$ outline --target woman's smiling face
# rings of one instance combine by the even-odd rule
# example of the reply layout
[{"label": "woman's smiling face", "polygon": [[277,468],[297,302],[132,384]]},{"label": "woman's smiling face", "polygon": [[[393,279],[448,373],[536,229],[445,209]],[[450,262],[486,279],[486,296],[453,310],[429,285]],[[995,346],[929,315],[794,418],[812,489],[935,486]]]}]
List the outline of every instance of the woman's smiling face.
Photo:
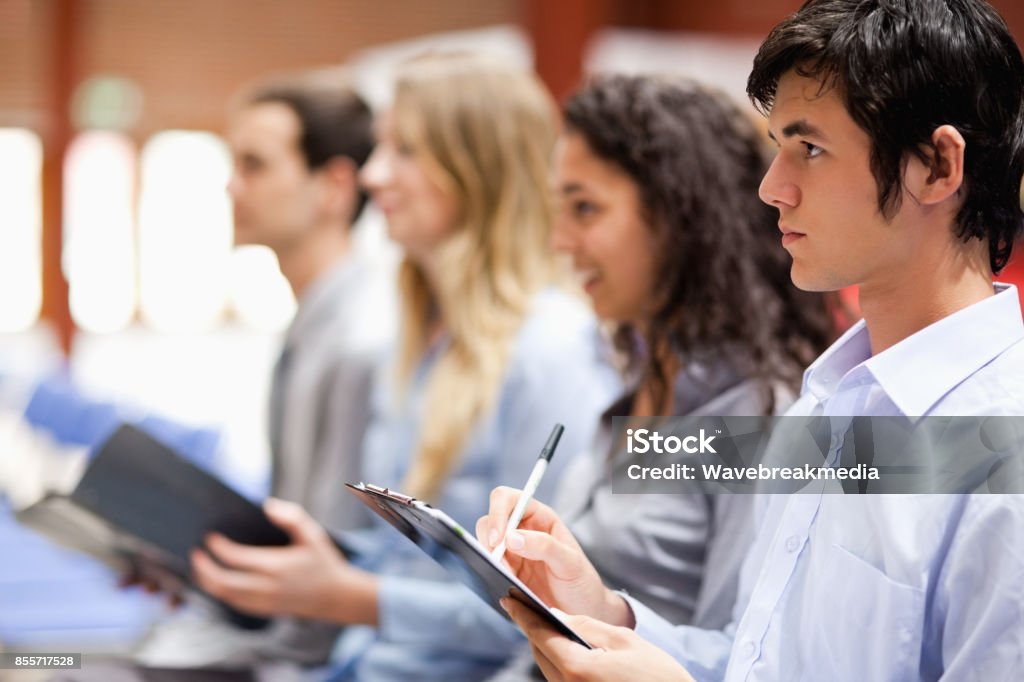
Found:
[{"label": "woman's smiling face", "polygon": [[553,237],[553,248],[571,255],[575,270],[598,315],[604,319],[620,322],[635,322],[643,320],[647,314],[656,276],[655,239],[645,218],[638,187],[630,177],[615,165],[600,158],[592,151],[582,135],[570,131],[561,136],[556,145],[553,164],[553,178],[559,206]]}]

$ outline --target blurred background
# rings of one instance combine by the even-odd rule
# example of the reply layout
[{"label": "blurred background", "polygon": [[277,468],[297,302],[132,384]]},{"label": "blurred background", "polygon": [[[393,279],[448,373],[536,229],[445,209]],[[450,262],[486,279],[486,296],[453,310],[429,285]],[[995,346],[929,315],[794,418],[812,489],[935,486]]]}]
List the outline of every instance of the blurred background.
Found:
[{"label": "blurred background", "polygon": [[[366,96],[378,107],[386,106],[392,65],[431,46],[493,51],[534,68],[559,99],[591,71],[657,71],[687,74],[723,88],[749,108],[742,91],[753,54],[770,27],[801,4],[793,0],[361,0],[0,0],[0,374],[65,371],[85,389],[181,420],[220,428],[229,442],[227,467],[240,484],[260,480],[266,470],[265,415],[271,364],[296,303],[268,248],[233,246],[230,204],[225,190],[232,164],[221,134],[232,95],[247,83],[273,72],[312,68],[349,69]],[[103,621],[82,601],[84,578],[43,551],[35,570],[0,569],[0,645],[26,647],[71,640],[67,634],[88,628],[101,649],[126,640],[164,607],[144,598],[111,607],[117,591],[92,595],[105,603]],[[371,213],[357,231],[361,247],[388,255],[380,219]],[[1024,35],[1024,2],[993,0],[1017,36]],[[0,531],[0,563],[32,565],[33,558],[6,551]],[[1019,279],[1019,255],[1009,276]]]}]

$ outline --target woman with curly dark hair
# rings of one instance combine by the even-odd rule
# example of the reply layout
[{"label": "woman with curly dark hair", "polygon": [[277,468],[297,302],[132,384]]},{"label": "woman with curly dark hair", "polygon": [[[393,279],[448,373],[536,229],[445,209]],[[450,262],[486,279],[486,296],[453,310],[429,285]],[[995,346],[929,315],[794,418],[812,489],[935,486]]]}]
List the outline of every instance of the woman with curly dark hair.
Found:
[{"label": "woman with curly dark hair", "polygon": [[[616,342],[627,358],[627,380],[633,388],[607,411],[593,457],[579,458],[563,478],[556,507],[572,534],[565,541],[578,543],[608,587],[625,590],[672,622],[719,629],[730,621],[741,560],[752,539],[751,496],[692,493],[676,495],[612,494],[611,472],[631,457],[613,436],[610,417],[771,415],[783,411],[798,393],[802,371],[836,336],[824,296],[797,290],[790,281],[788,256],[781,246],[776,212],[758,199],[758,187],[768,163],[763,143],[752,122],[723,96],[684,79],[611,75],[594,79],[565,103],[565,127],[554,156],[555,189],[562,200],[554,235],[555,247],[569,255],[598,315],[613,325]],[[500,488],[492,496],[491,514],[477,525],[482,542],[497,545],[499,520],[519,492]],[[531,562],[527,534],[509,533],[507,559],[518,572]],[[521,679],[530,661],[526,655],[503,672],[500,679]]]},{"label": "woman with curly dark hair", "polygon": [[802,371],[835,336],[823,297],[795,289],[789,276],[790,258],[780,244],[776,210],[760,201],[756,192],[768,164],[764,147],[753,123],[722,95],[681,79],[613,75],[597,78],[566,102],[564,132],[556,154],[556,171],[563,204],[555,245],[572,255],[599,316],[617,323],[616,339],[638,376],[641,414],[678,414],[671,388],[677,371],[695,363],[711,367],[726,367],[745,380],[756,380],[764,398],[761,413],[777,411],[776,394],[781,386],[797,392]]}]

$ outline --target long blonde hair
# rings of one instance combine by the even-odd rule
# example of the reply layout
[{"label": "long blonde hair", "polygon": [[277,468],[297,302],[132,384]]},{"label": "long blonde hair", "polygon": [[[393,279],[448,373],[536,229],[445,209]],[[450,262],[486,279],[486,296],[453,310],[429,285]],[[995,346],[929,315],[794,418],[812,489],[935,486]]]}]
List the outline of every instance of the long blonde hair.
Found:
[{"label": "long blonde hair", "polygon": [[417,451],[403,488],[424,499],[435,499],[477,422],[493,408],[504,376],[511,345],[535,293],[553,281],[555,270],[548,243],[552,217],[548,186],[549,160],[556,132],[556,110],[548,94],[533,75],[479,55],[461,54],[428,55],[406,63],[397,77],[393,114],[396,134],[412,151],[430,177],[456,200],[458,211],[455,226],[438,249],[430,284],[420,266],[406,257],[399,274],[403,319],[397,378],[406,387],[429,347],[433,323],[442,321],[449,341],[428,378]]}]

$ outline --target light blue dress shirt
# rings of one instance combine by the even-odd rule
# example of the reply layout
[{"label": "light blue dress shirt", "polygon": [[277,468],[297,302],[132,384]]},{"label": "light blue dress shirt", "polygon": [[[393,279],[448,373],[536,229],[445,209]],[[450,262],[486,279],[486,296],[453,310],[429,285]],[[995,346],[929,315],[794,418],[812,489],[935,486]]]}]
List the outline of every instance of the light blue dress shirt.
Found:
[{"label": "light blue dress shirt", "polygon": [[[474,528],[477,519],[488,511],[490,491],[500,485],[523,486],[555,422],[567,427],[536,497],[549,503],[564,467],[590,444],[602,410],[622,388],[619,376],[608,363],[607,350],[589,308],[584,303],[555,289],[538,294],[515,340],[495,409],[477,425],[435,504],[468,530]],[[374,529],[346,536],[361,553],[356,563],[380,575],[379,628],[349,627],[342,637],[334,659],[341,663],[332,679],[389,680],[480,680],[497,669],[513,653],[522,636],[510,622],[490,609],[480,609],[480,599],[388,524],[378,519]],[[443,342],[421,362],[406,394],[399,400],[388,375],[381,376],[374,398],[375,415],[364,444],[364,482],[399,489],[414,455],[422,419],[426,378],[439,357]]]},{"label": "light blue dress shirt", "polygon": [[[722,632],[672,626],[638,601],[628,598],[636,616],[636,632],[674,655],[697,680],[778,681],[1020,680],[1024,675],[1024,495],[848,495],[806,494],[763,496],[762,527],[744,565],[735,621]],[[923,416],[1024,415],[1024,328],[1016,288],[996,284],[996,295],[943,319],[873,357],[865,324],[856,324],[806,371],[802,395],[787,414],[832,416],[831,456],[841,451],[848,415],[919,417]]]}]

